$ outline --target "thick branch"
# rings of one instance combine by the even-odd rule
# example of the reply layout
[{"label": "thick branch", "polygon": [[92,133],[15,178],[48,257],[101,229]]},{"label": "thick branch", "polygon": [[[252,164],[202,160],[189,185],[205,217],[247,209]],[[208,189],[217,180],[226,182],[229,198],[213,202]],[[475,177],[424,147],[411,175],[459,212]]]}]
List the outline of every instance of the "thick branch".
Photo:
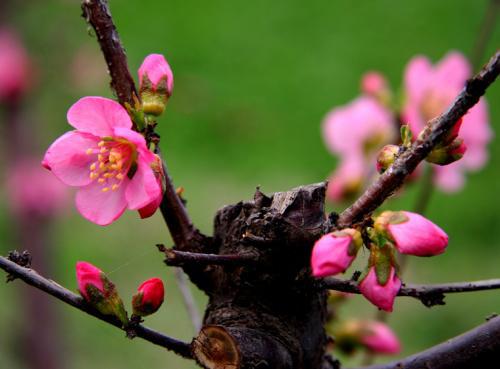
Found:
[{"label": "thick branch", "polygon": [[[119,101],[124,106],[126,102],[135,107],[134,101],[137,97],[136,88],[128,67],[126,55],[115,26],[106,0],[84,0],[82,4],[83,15],[87,21],[94,29],[103,54],[105,58],[111,78],[111,86],[115,91]],[[160,209],[176,245],[181,249],[199,251],[197,246],[204,238],[193,225],[187,213],[184,205],[176,192],[163,160],[165,179],[165,190]]]},{"label": "thick branch", "polygon": [[354,223],[362,221],[364,217],[369,215],[376,209],[403,184],[404,179],[411,174],[417,166],[443,138],[460,118],[466,114],[468,110],[476,104],[489,86],[493,83],[500,72],[500,52],[496,52],[485,67],[475,76],[468,80],[465,87],[445,113],[434,119],[430,125],[425,130],[423,135],[414,142],[410,149],[403,153],[385,173],[376,180],[354,204],[340,214],[337,224],[339,228],[348,227]]},{"label": "thick branch", "polygon": [[231,265],[236,266],[249,265],[258,262],[259,258],[255,253],[235,254],[229,254],[223,255],[186,252],[170,249],[162,248],[164,249],[159,249],[164,252],[166,257],[165,264],[172,266],[195,265],[200,267],[207,265]]},{"label": "thick branch", "polygon": [[[444,284],[432,284],[428,285],[416,284],[405,284],[399,291],[398,296],[407,296],[419,299],[422,303],[428,307],[436,305],[444,305],[444,295],[450,293],[471,292],[476,291],[496,289],[500,289],[500,279],[492,279],[488,280],[467,282],[459,282]],[[331,277],[322,280],[322,287],[339,291],[359,294],[360,292],[356,282],[351,280],[344,280]]]},{"label": "thick branch", "polygon": [[487,322],[463,334],[424,351],[406,358],[389,363],[363,367],[358,369],[420,369],[424,368],[429,369],[464,369],[487,368],[493,368],[498,361],[498,354],[500,351],[500,317],[496,317],[491,319]]},{"label": "thick branch", "polygon": [[[7,272],[10,276],[21,279],[26,283],[49,294],[54,297],[80,310],[101,320],[125,331],[126,329],[122,327],[122,323],[112,316],[101,314],[90,306],[79,296],[69,290],[50,280],[43,277],[33,270],[19,265],[5,258],[0,256],[0,268]],[[192,357],[190,344],[175,339],[141,325],[136,325],[134,329],[137,336],[154,344],[165,348],[185,358],[191,359]]]}]

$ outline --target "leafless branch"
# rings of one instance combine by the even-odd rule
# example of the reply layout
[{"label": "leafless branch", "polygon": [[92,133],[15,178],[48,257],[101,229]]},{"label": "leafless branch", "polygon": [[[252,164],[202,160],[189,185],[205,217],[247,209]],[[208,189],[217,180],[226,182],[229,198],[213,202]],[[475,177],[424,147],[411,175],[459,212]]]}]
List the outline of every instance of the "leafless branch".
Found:
[{"label": "leafless branch", "polygon": [[247,265],[258,262],[258,255],[249,252],[244,254],[230,254],[224,255],[187,252],[164,248],[160,245],[156,245],[160,248],[160,251],[164,252],[166,257],[165,262],[168,265],[173,266],[194,265],[198,266],[211,265]]},{"label": "leafless branch", "polygon": [[[445,294],[452,293],[469,292],[496,289],[500,289],[500,279],[485,280],[468,282],[459,282],[444,284],[431,284],[427,285],[421,284],[407,284],[403,285],[397,296],[406,296],[418,299],[427,307],[431,307],[435,305],[445,305],[444,299]],[[339,291],[359,294],[360,292],[356,282],[351,280],[343,280],[332,277],[328,277],[323,279],[320,283],[320,287]]]},{"label": "leafless branch", "polygon": [[[28,284],[80,310],[122,330],[126,331],[121,322],[112,316],[101,314],[86,303],[84,299],[53,281],[45,278],[32,269],[21,266],[6,258],[0,256],[0,268],[7,272],[10,280],[19,278]],[[141,325],[138,325],[133,328],[137,336],[154,344],[165,348],[185,358],[192,359],[191,349],[191,345],[168,336]]]},{"label": "leafless branch", "polygon": [[447,110],[433,121],[424,131],[422,136],[415,141],[412,146],[399,157],[390,168],[373,183],[355,203],[341,213],[337,222],[337,227],[344,228],[361,221],[375,210],[402,185],[404,181],[414,170],[417,166],[443,138],[460,118],[466,114],[468,110],[476,104],[489,86],[493,83],[500,72],[500,54],[498,50],[484,68],[477,74],[466,82],[466,86]]}]

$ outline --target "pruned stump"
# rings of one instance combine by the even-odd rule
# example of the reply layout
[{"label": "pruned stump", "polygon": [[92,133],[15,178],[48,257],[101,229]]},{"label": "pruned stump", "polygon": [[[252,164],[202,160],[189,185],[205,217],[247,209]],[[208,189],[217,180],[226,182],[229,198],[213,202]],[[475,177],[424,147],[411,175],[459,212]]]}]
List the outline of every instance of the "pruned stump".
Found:
[{"label": "pruned stump", "polygon": [[202,367],[212,369],[316,369],[325,367],[324,351],[327,340],[323,326],[326,316],[326,293],[318,288],[310,270],[310,255],[314,242],[324,231],[327,224],[324,213],[325,182],[297,188],[287,192],[276,193],[269,197],[257,190],[254,200],[224,207],[217,214],[215,221],[214,237],[208,252],[222,255],[253,252],[259,254],[259,262],[246,265],[214,265],[195,271],[195,279],[205,278],[203,285],[209,299],[204,319],[204,326],[199,335],[193,342],[193,354]]}]

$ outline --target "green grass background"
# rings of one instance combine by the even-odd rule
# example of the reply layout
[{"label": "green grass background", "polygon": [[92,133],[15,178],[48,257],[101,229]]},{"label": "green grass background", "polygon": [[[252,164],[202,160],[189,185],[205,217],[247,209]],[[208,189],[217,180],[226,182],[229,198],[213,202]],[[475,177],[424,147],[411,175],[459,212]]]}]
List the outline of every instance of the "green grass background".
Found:
[{"label": "green grass background", "polygon": [[[161,145],[176,185],[184,187],[192,220],[205,232],[211,232],[213,213],[223,205],[250,198],[257,184],[268,193],[326,179],[337,161],[325,150],[320,133],[320,120],[331,107],[348,102],[358,94],[359,78],[364,71],[375,68],[385,73],[395,90],[400,85],[405,64],[414,54],[423,53],[435,61],[453,48],[470,56],[488,0],[352,1],[346,0],[230,1],[156,0],[130,1],[113,0],[110,7],[134,72],[149,52],[165,53],[175,74],[175,90],[166,113],[160,120]],[[140,281],[156,275],[166,280],[167,298],[160,312],[146,321],[148,325],[175,337],[190,341],[193,333],[170,270],[166,269],[153,245],[158,242],[169,243],[169,235],[159,214],[143,222],[131,211],[110,227],[102,228],[85,221],[70,204],[66,215],[51,227],[56,268],[50,277],[75,290],[74,264],[78,260],[89,260],[109,272],[127,302]],[[51,141],[68,129],[64,113],[75,100],[84,95],[111,96],[106,77],[77,88],[68,70],[75,53],[83,46],[95,56],[86,64],[104,68],[95,38],[88,34],[77,0],[17,1],[10,20],[23,36],[38,69],[38,86],[29,99],[26,114],[36,122],[38,152],[40,156]],[[466,188],[454,196],[436,192],[427,215],[449,233],[451,241],[446,254],[433,258],[412,258],[405,280],[416,283],[455,281],[500,277],[500,213],[498,209],[500,146],[494,141],[490,146],[491,159],[485,169],[468,177]],[[119,331],[51,299],[58,312],[62,339],[60,351],[68,369],[160,368],[171,369],[195,368],[194,364],[140,340],[128,341]],[[398,299],[390,321],[404,344],[403,356],[419,351],[480,324],[491,313],[500,311],[500,291],[446,297],[447,305],[428,309],[413,299]],[[0,286],[0,368],[23,369],[13,335],[25,324],[17,311],[21,282]],[[343,316],[372,317],[376,310],[359,296],[342,308]],[[0,230],[2,254],[15,247],[3,194]],[[500,115],[500,89],[498,84],[488,91],[491,123],[495,132]],[[413,187],[396,200],[395,208],[410,209],[417,192]],[[489,41],[484,62],[500,43],[500,30],[497,26]],[[195,290],[197,303],[202,310],[207,298]],[[344,361],[353,365],[359,362],[359,356]]]}]

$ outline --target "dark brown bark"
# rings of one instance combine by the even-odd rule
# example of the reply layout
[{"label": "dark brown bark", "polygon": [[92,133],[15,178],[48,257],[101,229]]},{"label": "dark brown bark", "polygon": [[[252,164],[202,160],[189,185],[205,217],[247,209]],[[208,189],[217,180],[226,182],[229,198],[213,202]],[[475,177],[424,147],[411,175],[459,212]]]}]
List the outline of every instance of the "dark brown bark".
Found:
[{"label": "dark brown bark", "polygon": [[[204,319],[205,326],[195,342],[195,353],[197,360],[208,368],[251,368],[316,369],[322,367],[326,337],[323,326],[326,314],[326,293],[314,287],[316,281],[310,276],[309,257],[314,242],[324,231],[325,218],[323,209],[325,190],[325,183],[301,187],[267,197],[258,190],[254,200],[225,207],[218,212],[215,221],[213,252],[220,255],[259,254],[259,263],[248,265],[213,265],[202,268],[207,280],[204,291],[210,296]],[[199,343],[207,341],[214,333],[223,344],[205,345]],[[235,347],[231,350],[219,351],[221,347]]]}]

